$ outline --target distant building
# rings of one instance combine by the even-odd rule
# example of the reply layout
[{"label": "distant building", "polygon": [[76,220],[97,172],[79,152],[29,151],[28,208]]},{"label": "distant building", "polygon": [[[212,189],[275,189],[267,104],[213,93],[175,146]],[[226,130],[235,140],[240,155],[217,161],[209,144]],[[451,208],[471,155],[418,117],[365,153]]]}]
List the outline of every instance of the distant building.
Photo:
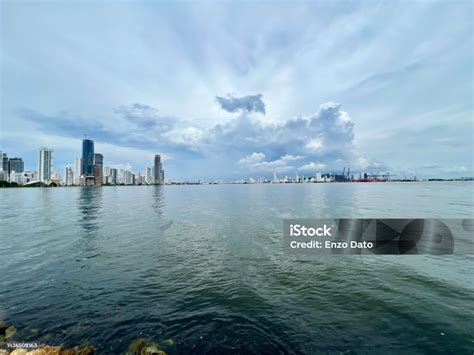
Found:
[{"label": "distant building", "polygon": [[103,172],[103,178],[102,180],[103,184],[107,184],[111,182],[108,181],[108,179],[110,176],[110,172],[111,168],[109,167],[104,167]]},{"label": "distant building", "polygon": [[54,150],[43,147],[39,149],[38,168],[38,175],[39,181],[46,183],[49,183],[51,180],[52,169],[53,163],[53,151]]},{"label": "distant building", "polygon": [[50,182],[55,184],[59,186],[62,185],[62,181],[60,173],[58,171],[54,171],[51,175],[51,177]]},{"label": "distant building", "polygon": [[31,182],[35,182],[38,181],[38,174],[34,171],[26,171],[24,172],[23,173],[23,183],[26,184]]},{"label": "distant building", "polygon": [[74,179],[74,175],[72,167],[68,166],[67,166],[65,170],[65,182],[66,186],[71,186],[75,184]]},{"label": "distant building", "polygon": [[17,173],[14,171],[13,170],[10,174],[10,179],[9,179],[11,183],[16,183],[20,185],[23,185],[24,182],[23,177],[23,172]]},{"label": "distant building", "polygon": [[163,184],[164,180],[164,171],[162,166],[161,157],[160,155],[155,155],[154,162],[154,183],[157,184]]},{"label": "distant building", "polygon": [[0,171],[0,181],[8,181],[9,179],[9,175],[7,171],[2,171],[4,170]]},{"label": "distant building", "polygon": [[8,159],[8,169],[7,169],[9,173],[16,172],[16,173],[20,173],[24,172],[24,164],[23,159],[18,157],[16,157]]},{"label": "distant building", "polygon": [[134,183],[134,177],[132,172],[128,170],[124,170],[122,173],[122,183],[125,185],[133,185]]},{"label": "distant building", "polygon": [[102,185],[103,177],[103,155],[101,154],[97,153],[95,154],[94,155],[94,174],[95,186],[100,186]]},{"label": "distant building", "polygon": [[117,169],[113,168],[111,168],[110,171],[110,182],[111,184],[116,185],[118,183],[117,180],[118,173]]},{"label": "distant building", "polygon": [[147,184],[153,184],[153,180],[152,169],[149,167],[145,167],[144,174],[144,183]]},{"label": "distant building", "polygon": [[0,151],[0,171],[3,171],[8,173],[8,157],[7,153],[3,152]]},{"label": "distant building", "polygon": [[74,178],[74,184],[78,186],[81,184],[82,166],[82,158],[80,157],[76,157],[75,167]]},{"label": "distant building", "polygon": [[94,143],[93,141],[88,139],[84,139],[82,142],[82,164],[81,175],[89,176],[93,176],[94,172]]}]

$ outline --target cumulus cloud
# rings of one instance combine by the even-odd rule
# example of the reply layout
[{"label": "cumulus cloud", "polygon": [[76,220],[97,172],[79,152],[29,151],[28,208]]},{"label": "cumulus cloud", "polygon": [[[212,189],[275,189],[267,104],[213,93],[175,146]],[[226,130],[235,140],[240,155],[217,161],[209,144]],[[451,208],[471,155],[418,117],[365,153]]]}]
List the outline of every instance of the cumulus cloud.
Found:
[{"label": "cumulus cloud", "polygon": [[259,152],[255,152],[237,161],[239,165],[246,168],[251,171],[260,172],[286,172],[295,168],[289,163],[305,158],[302,156],[295,156],[287,154],[282,156],[278,159],[270,161],[265,161],[266,155],[263,153]]},{"label": "cumulus cloud", "polygon": [[[319,110],[312,115],[305,117],[297,117],[280,124],[265,124],[250,115],[242,115],[224,124],[218,124],[208,132],[208,138],[212,146],[218,147],[229,152],[234,151],[241,153],[240,158],[259,151],[266,156],[268,161],[276,161],[286,155],[306,157],[304,163],[308,164],[316,159],[320,164],[333,165],[337,162],[337,167],[342,164],[350,165],[354,157],[354,125],[348,113],[342,110],[340,104],[330,102],[320,106]],[[252,166],[256,167],[267,168],[269,164]]]},{"label": "cumulus cloud", "polygon": [[203,140],[205,135],[204,130],[194,127],[191,126],[183,128],[177,128],[163,134],[163,137],[168,139],[169,141],[177,144],[186,145],[192,147],[198,147]]},{"label": "cumulus cloud", "polygon": [[299,170],[304,171],[311,171],[313,172],[323,170],[325,169],[327,165],[322,163],[317,163],[311,162],[299,167],[298,171]]},{"label": "cumulus cloud", "polygon": [[246,113],[255,112],[265,114],[265,104],[262,98],[263,96],[262,94],[250,95],[238,98],[239,97],[234,97],[229,94],[228,93],[227,97],[216,96],[216,100],[219,104],[222,109],[229,112],[233,113],[238,112]]},{"label": "cumulus cloud", "polygon": [[369,171],[376,171],[376,170],[380,171],[387,168],[383,163],[375,159],[371,159],[364,157],[358,157],[356,161],[355,162],[355,167],[360,170]]}]

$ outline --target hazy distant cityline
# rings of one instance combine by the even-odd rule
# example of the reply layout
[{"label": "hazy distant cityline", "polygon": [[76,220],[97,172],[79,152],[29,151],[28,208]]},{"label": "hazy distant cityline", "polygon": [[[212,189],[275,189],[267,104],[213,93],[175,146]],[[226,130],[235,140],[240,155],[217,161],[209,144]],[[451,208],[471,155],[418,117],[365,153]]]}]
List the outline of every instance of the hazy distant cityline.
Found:
[{"label": "hazy distant cityline", "polygon": [[[143,174],[127,169],[121,169],[105,166],[103,163],[104,159],[103,155],[94,151],[94,141],[84,137],[82,141],[82,155],[76,158],[74,171],[70,165],[66,166],[63,180],[59,171],[53,171],[54,150],[46,147],[39,148],[38,157],[38,171],[24,171],[24,160],[20,157],[8,158],[8,153],[0,151],[0,185],[4,186],[5,182],[13,186],[80,186],[125,185],[151,185],[174,184],[222,184],[226,183],[241,184],[276,183],[321,183],[344,182],[379,182],[396,181],[409,182],[418,181],[416,177],[400,179],[393,179],[389,173],[363,173],[351,174],[350,169],[343,168],[342,173],[325,173],[317,172],[313,175],[306,176],[298,172],[293,176],[286,175],[279,178],[275,172],[272,180],[264,177],[241,179],[233,181],[216,180],[208,182],[198,180],[179,182],[165,179],[161,156],[156,153],[152,167],[145,167]],[[424,180],[435,181],[452,180],[461,181],[470,181],[474,178],[444,179],[433,179]]]}]

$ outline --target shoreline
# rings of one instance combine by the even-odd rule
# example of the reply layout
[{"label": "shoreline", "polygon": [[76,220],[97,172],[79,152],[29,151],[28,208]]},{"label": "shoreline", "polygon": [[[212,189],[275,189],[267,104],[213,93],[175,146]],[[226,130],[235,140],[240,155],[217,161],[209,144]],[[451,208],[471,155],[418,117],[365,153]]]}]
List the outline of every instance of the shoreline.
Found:
[{"label": "shoreline", "polygon": [[0,186],[0,189],[31,188],[86,188],[131,187],[171,186],[200,186],[223,185],[319,185],[350,184],[375,184],[408,183],[447,183],[451,182],[470,183],[474,182],[474,178],[468,178],[464,179],[438,179],[416,180],[402,180],[380,181],[354,181],[332,182],[290,182],[276,183],[272,182],[240,183],[231,182],[213,183],[184,182],[182,183],[179,182],[166,184],[121,184],[111,185],[89,186],[72,185],[70,186],[62,185],[58,186],[44,185],[39,186],[29,185]]}]

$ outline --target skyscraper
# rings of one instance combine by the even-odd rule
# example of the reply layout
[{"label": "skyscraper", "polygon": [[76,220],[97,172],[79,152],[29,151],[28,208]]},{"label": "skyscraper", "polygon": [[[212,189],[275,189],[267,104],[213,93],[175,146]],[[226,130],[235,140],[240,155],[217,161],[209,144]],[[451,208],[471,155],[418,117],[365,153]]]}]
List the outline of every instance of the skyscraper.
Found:
[{"label": "skyscraper", "polygon": [[158,184],[160,179],[161,160],[161,156],[159,155],[155,155],[154,162],[154,174],[153,172],[154,182],[156,184]]},{"label": "skyscraper", "polygon": [[164,171],[162,168],[161,156],[159,155],[155,155],[154,162],[153,175],[155,184],[163,184],[164,180]]},{"label": "skyscraper", "polygon": [[153,183],[153,179],[152,170],[150,167],[145,167],[144,173],[145,183],[146,184],[151,184]]},{"label": "skyscraper", "polygon": [[81,174],[85,176],[93,176],[94,174],[94,143],[93,141],[88,139],[84,139],[82,142],[82,165]]},{"label": "skyscraper", "polygon": [[110,171],[111,180],[111,184],[116,185],[118,183],[117,179],[118,173],[117,169],[113,168],[111,168]]},{"label": "skyscraper", "polygon": [[100,186],[102,185],[103,175],[103,155],[98,153],[97,153],[95,154],[94,155],[94,172],[95,186]]},{"label": "skyscraper", "polygon": [[66,186],[72,186],[74,183],[74,176],[72,167],[68,166],[67,166],[65,170],[65,182]]},{"label": "skyscraper", "polygon": [[16,158],[10,158],[8,161],[8,171],[9,173],[13,172],[20,173],[24,172],[24,163],[22,158],[14,157]]},{"label": "skyscraper", "polygon": [[45,147],[41,147],[39,151],[38,168],[38,173],[39,181],[46,183],[49,183],[51,179],[51,175],[53,163],[53,150]]},{"label": "skyscraper", "polygon": [[74,184],[76,185],[80,185],[81,181],[82,169],[82,158],[80,157],[76,157],[75,171],[74,176]]},{"label": "skyscraper", "polygon": [[3,152],[0,152],[0,171],[3,171],[8,172],[8,157],[7,153]]}]

